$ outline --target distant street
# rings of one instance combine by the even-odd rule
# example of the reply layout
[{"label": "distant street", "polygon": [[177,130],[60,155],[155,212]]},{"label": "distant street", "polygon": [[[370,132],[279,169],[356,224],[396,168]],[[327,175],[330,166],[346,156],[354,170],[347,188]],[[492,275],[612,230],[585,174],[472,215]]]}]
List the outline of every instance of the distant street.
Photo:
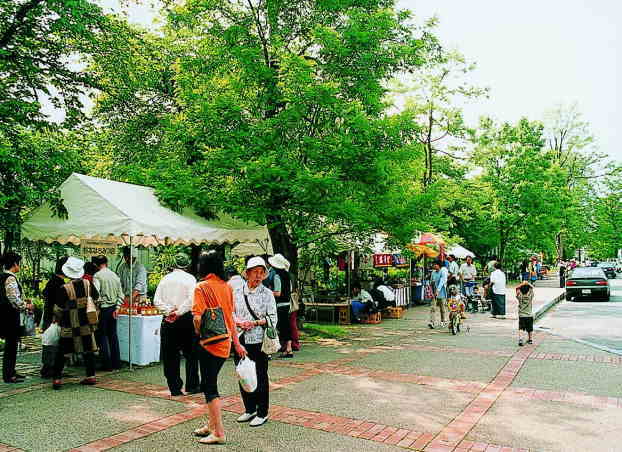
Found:
[{"label": "distant street", "polygon": [[611,302],[596,301],[584,302],[570,302],[564,301],[559,304],[541,319],[537,326],[552,334],[585,341],[612,349],[622,353],[622,279],[610,280],[612,288]]}]

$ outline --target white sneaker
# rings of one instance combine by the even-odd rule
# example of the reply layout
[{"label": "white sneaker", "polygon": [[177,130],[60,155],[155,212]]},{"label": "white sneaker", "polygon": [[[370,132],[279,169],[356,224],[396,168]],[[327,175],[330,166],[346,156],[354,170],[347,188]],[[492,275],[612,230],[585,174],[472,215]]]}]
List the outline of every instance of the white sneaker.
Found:
[{"label": "white sneaker", "polygon": [[256,416],[250,423],[249,425],[252,427],[257,427],[262,425],[267,422],[268,418],[267,416],[263,418]]},{"label": "white sneaker", "polygon": [[237,418],[237,422],[241,423],[250,421],[251,419],[255,418],[257,413],[256,412],[254,413],[245,413],[240,416]]}]

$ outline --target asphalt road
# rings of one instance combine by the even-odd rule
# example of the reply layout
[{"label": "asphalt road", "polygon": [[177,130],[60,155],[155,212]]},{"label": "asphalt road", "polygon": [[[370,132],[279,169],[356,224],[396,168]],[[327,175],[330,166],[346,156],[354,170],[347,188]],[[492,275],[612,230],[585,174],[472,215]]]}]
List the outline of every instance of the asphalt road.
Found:
[{"label": "asphalt road", "polygon": [[573,302],[563,301],[550,311],[538,322],[537,327],[553,334],[595,345],[622,355],[622,281],[620,273],[618,279],[610,280],[612,289],[610,302],[598,301],[587,301]]}]

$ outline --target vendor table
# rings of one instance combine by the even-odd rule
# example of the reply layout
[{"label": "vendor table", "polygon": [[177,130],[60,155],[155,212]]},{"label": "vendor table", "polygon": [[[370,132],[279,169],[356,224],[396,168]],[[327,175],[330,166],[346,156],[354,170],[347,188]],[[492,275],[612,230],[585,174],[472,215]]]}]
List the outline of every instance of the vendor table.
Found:
[{"label": "vendor table", "polygon": [[396,307],[408,307],[410,303],[411,298],[410,294],[411,290],[410,286],[404,286],[406,287],[401,287],[394,289],[395,297],[396,295],[395,302]]},{"label": "vendor table", "polygon": [[335,314],[337,313],[338,324],[350,324],[350,302],[340,303],[327,303],[305,302],[305,316],[307,321],[315,322],[319,322],[319,316],[320,312],[328,312],[330,315],[331,323],[335,324]]},{"label": "vendor table", "polygon": [[[145,365],[160,361],[160,346],[161,340],[160,331],[163,315],[143,316],[134,314],[131,318],[132,326],[131,348],[132,364]],[[121,360],[127,362],[129,354],[129,327],[130,317],[127,315],[119,315],[117,325]]]}]

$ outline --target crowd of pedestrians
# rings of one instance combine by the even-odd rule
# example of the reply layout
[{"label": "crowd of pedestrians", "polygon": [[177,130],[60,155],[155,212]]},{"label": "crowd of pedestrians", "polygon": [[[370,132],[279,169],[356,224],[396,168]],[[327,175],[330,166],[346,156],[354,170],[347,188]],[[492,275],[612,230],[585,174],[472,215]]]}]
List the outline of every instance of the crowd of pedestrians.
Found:
[{"label": "crowd of pedestrians", "polygon": [[[280,254],[266,258],[257,256],[248,258],[242,275],[233,267],[225,269],[222,257],[216,251],[201,254],[198,264],[198,281],[190,272],[191,258],[182,252],[175,256],[174,268],[159,281],[152,303],[164,314],[161,329],[161,354],[164,376],[172,396],[203,393],[208,406],[209,423],[194,432],[204,444],[225,442],[217,383],[218,372],[233,350],[235,364],[245,359],[253,360],[256,371],[257,389],[248,393],[239,385],[246,412],[237,419],[257,428],[267,422],[269,413],[269,390],[268,367],[271,357],[263,347],[268,326],[277,326],[281,347],[281,357],[290,359],[300,347],[297,325],[298,298],[289,273],[290,262]],[[55,345],[43,346],[41,377],[52,379],[52,387],[57,390],[63,387],[64,368],[67,360],[80,356],[85,366],[85,377],[79,384],[95,386],[97,369],[96,352],[99,351],[100,369],[107,371],[121,368],[117,321],[120,307],[131,298],[139,305],[147,295],[147,273],[145,267],[132,257],[133,250],[125,246],[122,261],[115,272],[108,267],[108,258],[97,255],[87,262],[75,257],[64,256],[57,260],[53,274],[42,291],[44,302],[41,325],[45,334],[56,332]],[[26,377],[15,372],[18,343],[22,334],[21,313],[34,310],[32,303],[26,299],[17,275],[21,265],[21,255],[10,252],[2,256],[2,271],[0,275],[0,332],[5,341],[3,361],[3,382],[20,383]],[[220,336],[210,336],[207,325],[217,312],[224,331]],[[180,374],[181,354],[185,359],[185,384]]]}]

